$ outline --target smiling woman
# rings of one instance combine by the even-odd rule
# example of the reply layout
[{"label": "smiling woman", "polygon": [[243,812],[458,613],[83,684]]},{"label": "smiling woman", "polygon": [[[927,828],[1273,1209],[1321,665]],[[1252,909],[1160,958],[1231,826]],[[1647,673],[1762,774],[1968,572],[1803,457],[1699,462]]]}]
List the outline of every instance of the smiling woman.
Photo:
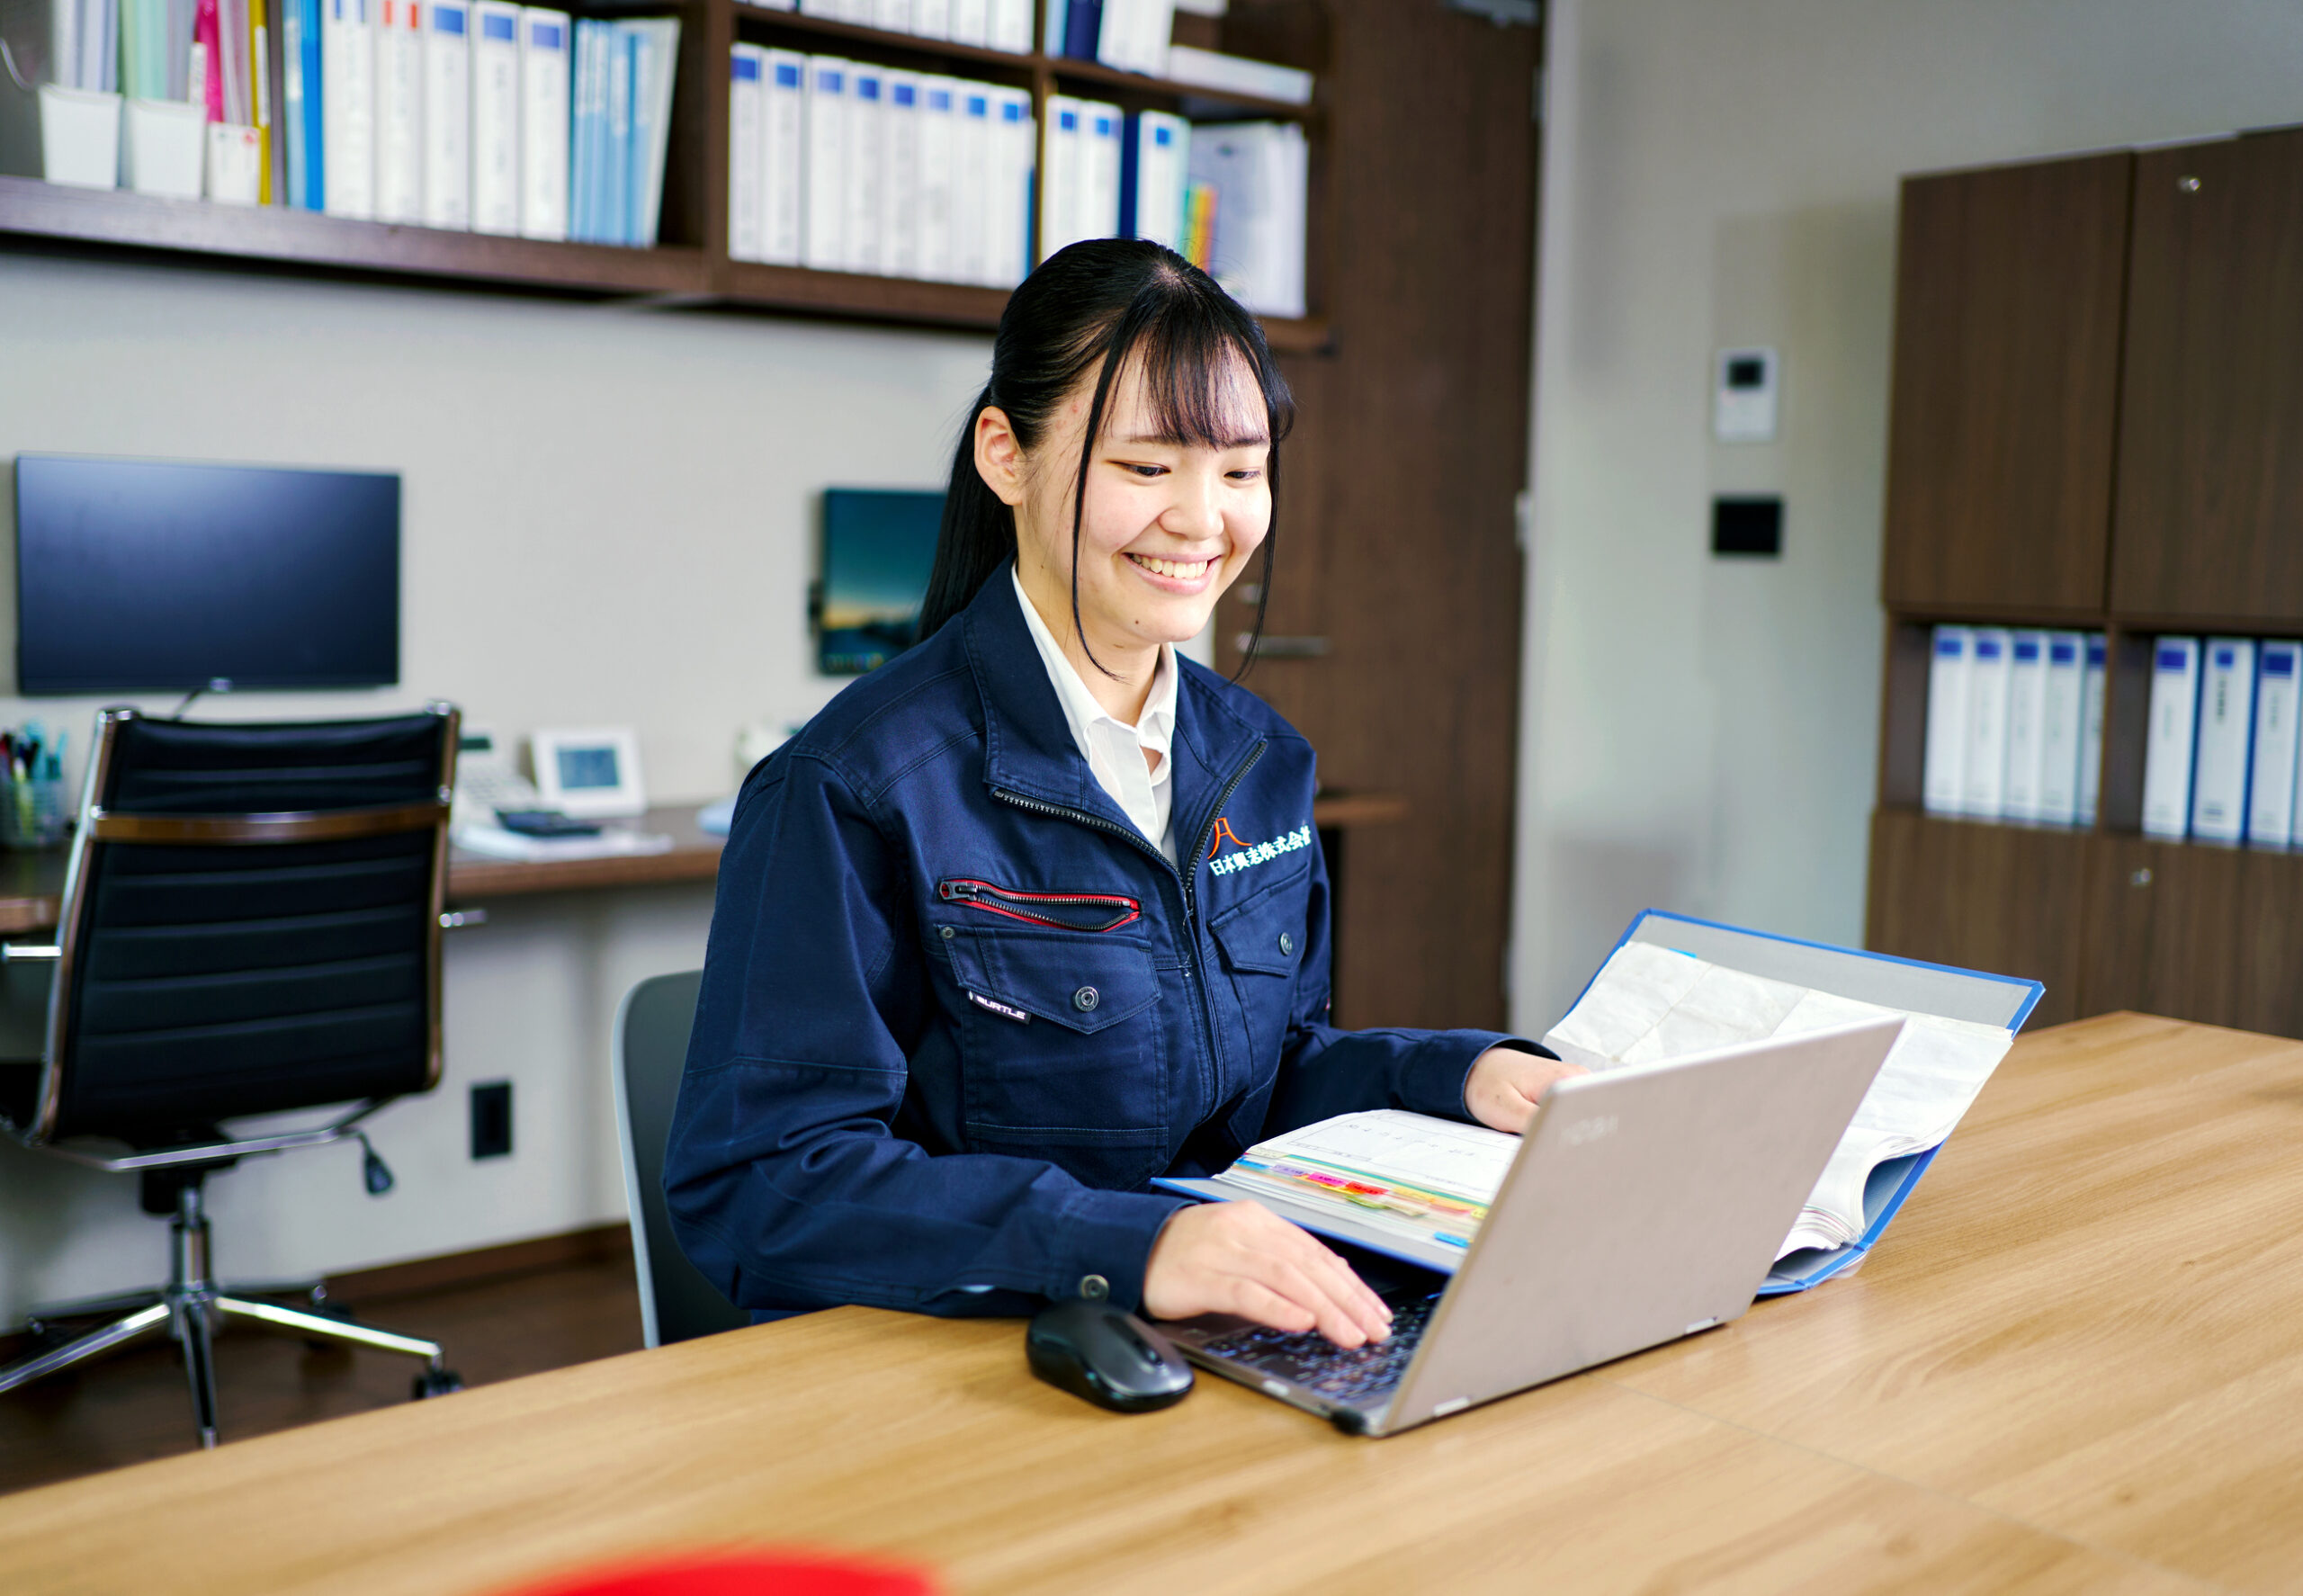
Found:
[{"label": "smiling woman", "polygon": [[1102,1296],[1169,1318],[1223,1311],[1354,1346],[1385,1333],[1389,1311],[1335,1253],[1250,1201],[1194,1206],[1147,1189],[1154,1176],[1215,1174],[1254,1142],[1343,1111],[1395,1106],[1519,1130],[1552,1080],[1578,1071],[1529,1042],[1482,1031],[1348,1033],[1328,1025],[1328,878],[1309,819],[1316,767],[1305,741],[1259,699],[1178,654],[1259,550],[1268,591],[1277,457],[1293,410],[1255,320],[1203,273],[1156,244],[1105,239],[1072,246],[1040,265],[1009,300],[987,383],[959,440],[919,645],[849,688],[748,777],[732,824],[665,1183],[687,1255],[736,1302],[769,1317],[848,1302],[945,1314],[1029,1313],[1053,1297]]}]

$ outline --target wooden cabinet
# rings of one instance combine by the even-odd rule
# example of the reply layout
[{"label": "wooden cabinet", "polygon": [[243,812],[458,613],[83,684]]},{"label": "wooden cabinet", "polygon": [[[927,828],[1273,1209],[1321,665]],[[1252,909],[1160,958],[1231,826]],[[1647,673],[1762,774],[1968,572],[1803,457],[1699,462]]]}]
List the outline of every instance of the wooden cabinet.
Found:
[{"label": "wooden cabinet", "polygon": [[2138,157],[2119,449],[2118,511],[2112,544],[2111,606],[2119,614],[2174,623],[2288,621],[2303,616],[2303,131],[2290,130],[2148,152]]},{"label": "wooden cabinet", "polygon": [[1889,605],[1980,607],[2021,613],[2091,612],[2101,608],[2110,511],[2132,157],[2123,153],[1909,179],[1903,184],[1884,581]]},{"label": "wooden cabinet", "polygon": [[[1914,179],[1904,185],[1884,586],[1887,619],[1877,809],[1873,822],[1866,937],[1880,951],[2030,976],[2044,982],[2043,1023],[2123,1008],[2289,1036],[2303,1036],[2303,855],[2145,840],[2139,834],[2154,639],[2162,631],[2303,636],[2303,130]],[[2109,662],[2097,822],[2081,832],[1933,818],[1920,812],[1931,627],[1946,621],[2101,632]]]},{"label": "wooden cabinet", "polygon": [[1882,808],[1873,819],[1866,946],[1881,953],[2039,980],[2046,987],[2031,1024],[2057,1024],[2092,1010],[2082,1007],[2082,914],[2089,877],[2088,858],[2095,838],[2084,833],[1981,824]]}]

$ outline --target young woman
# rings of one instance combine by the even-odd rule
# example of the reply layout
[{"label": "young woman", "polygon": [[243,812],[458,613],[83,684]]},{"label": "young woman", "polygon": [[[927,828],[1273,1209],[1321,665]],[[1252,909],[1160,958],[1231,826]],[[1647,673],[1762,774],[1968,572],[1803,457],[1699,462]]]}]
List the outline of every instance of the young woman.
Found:
[{"label": "young woman", "polygon": [[1529,1043],[1483,1031],[1341,1031],[1328,1026],[1329,892],[1313,818],[1313,753],[1263,702],[1178,655],[1259,550],[1268,587],[1277,460],[1292,405],[1256,322],[1205,274],[1154,244],[1111,240],[1074,245],[1041,265],[1012,296],[954,461],[919,644],[850,687],[747,780],[722,864],[703,983],[667,1162],[666,1194],[686,1254],[735,1302],[766,1317],[849,1303],[950,1314],[1029,1313],[1053,1297],[1101,1296],[1165,1318],[1220,1310],[1355,1346],[1384,1334],[1389,1314],[1336,1254],[1253,1203],[1194,1206],[1146,1189],[1153,1176],[1218,1172],[1256,1140],[1347,1110],[1397,1106],[1519,1131],[1552,1080],[1578,1071]]}]

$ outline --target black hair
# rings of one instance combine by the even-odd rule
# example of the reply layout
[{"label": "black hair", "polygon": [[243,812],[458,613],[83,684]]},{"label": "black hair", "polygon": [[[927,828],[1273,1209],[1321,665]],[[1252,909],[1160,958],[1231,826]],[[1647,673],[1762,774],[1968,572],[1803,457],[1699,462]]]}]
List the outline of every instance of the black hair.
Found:
[{"label": "black hair", "polygon": [[1167,247],[1147,240],[1101,239],[1074,243],[1041,264],[1011,295],[995,336],[990,378],[970,408],[960,432],[919,634],[923,641],[962,611],[1018,548],[1014,514],[983,480],[975,464],[975,422],[987,407],[1001,408],[1024,450],[1036,448],[1062,402],[1093,374],[1094,389],[1072,498],[1072,618],[1084,649],[1078,598],[1078,556],[1088,475],[1116,376],[1133,360],[1144,373],[1148,401],[1160,433],[1180,443],[1228,447],[1222,380],[1235,358],[1251,372],[1264,398],[1270,450],[1265,471],[1273,503],[1273,525],[1264,538],[1255,626],[1240,670],[1244,674],[1262,631],[1270,585],[1277,508],[1279,444],[1294,421],[1294,401],[1256,319],[1203,271]]}]

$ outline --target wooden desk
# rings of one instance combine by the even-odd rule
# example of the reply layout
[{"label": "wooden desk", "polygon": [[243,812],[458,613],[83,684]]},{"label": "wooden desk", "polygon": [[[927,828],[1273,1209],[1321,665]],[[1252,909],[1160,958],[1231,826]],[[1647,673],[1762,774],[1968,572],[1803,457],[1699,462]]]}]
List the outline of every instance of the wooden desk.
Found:
[{"label": "wooden desk", "polygon": [[245,1592],[458,1596],[616,1554],[704,1544],[802,1542],[877,1550],[940,1566],[956,1592],[1635,1590],[2293,1590],[2303,1559],[2303,1044],[2122,1014],[2057,1028],[2021,1042],[1863,1274],[1763,1305],[1736,1324],[1384,1441],[1350,1440],[1292,1410],[1210,1378],[1178,1409],[1135,1419],[1103,1415],[1030,1379],[1016,1322],[944,1322],[850,1308],[180,1457],[0,1500],[0,1580],[12,1592]]},{"label": "wooden desk", "polygon": [[[713,881],[723,840],[697,828],[694,805],[651,808],[639,823],[643,831],[671,834],[675,847],[662,855],[524,863],[455,850],[451,855],[448,895],[451,904],[470,904],[481,898],[549,892]],[[0,937],[15,937],[51,930],[57,926],[66,865],[65,851],[61,848],[0,852]],[[1314,826],[1334,834],[1362,826],[1393,823],[1407,815],[1406,800],[1387,793],[1354,793],[1319,797],[1313,804]]]}]

